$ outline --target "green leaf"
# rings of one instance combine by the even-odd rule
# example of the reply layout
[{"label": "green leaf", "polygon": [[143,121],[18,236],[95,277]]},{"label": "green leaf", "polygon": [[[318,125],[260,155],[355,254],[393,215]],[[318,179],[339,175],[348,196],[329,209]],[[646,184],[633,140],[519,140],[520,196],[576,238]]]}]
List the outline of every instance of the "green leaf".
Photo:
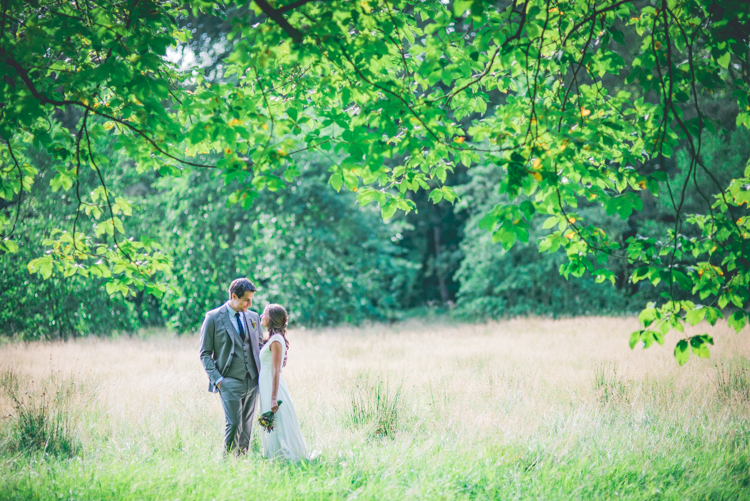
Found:
[{"label": "green leaf", "polygon": [[471,8],[473,0],[455,0],[453,3],[453,11],[455,17],[461,17],[467,10]]},{"label": "green leaf", "polygon": [[343,170],[344,183],[349,191],[356,191],[359,184],[359,180],[357,176],[349,170]]},{"label": "green leaf", "polygon": [[50,182],[50,186],[53,192],[55,192],[61,189],[65,191],[69,190],[73,186],[74,182],[74,178],[72,172],[63,171],[61,170],[54,176]]},{"label": "green leaf", "polygon": [[147,293],[159,298],[163,297],[163,296],[166,291],[166,286],[158,284],[146,284],[145,288]]},{"label": "green leaf", "polygon": [[435,175],[437,176],[441,183],[444,183],[447,177],[447,168],[443,165],[441,165],[437,167],[435,171]]},{"label": "green leaf", "polygon": [[684,365],[688,361],[690,352],[687,340],[683,339],[678,342],[675,348],[674,352],[674,356],[680,366]]},{"label": "green leaf", "polygon": [[747,320],[747,313],[742,310],[737,310],[730,315],[728,319],[728,325],[732,328],[738,333],[745,327]]},{"label": "green leaf", "polygon": [[339,193],[344,184],[344,179],[342,174],[339,170],[330,177],[329,184]]},{"label": "green leaf", "polygon": [[371,189],[366,189],[359,192],[357,196],[358,203],[362,206],[366,206],[374,201],[377,201],[381,203],[385,200],[385,195],[381,192]]},{"label": "green leaf", "polygon": [[632,273],[631,278],[632,283],[636,283],[646,278],[650,270],[649,266],[643,266],[638,268]]},{"label": "green leaf", "polygon": [[67,278],[76,274],[79,270],[80,269],[76,266],[75,266],[70,265],[66,266],[63,272],[63,277]]},{"label": "green leaf", "polygon": [[516,232],[512,229],[507,228],[506,226],[501,226],[493,235],[493,243],[500,242],[504,248],[504,249],[509,250],[514,244],[517,238]]},{"label": "green leaf", "polygon": [[634,348],[638,342],[642,340],[643,330],[639,330],[632,332],[630,338],[629,345],[631,349],[635,349]]},{"label": "green leaf", "polygon": [[535,211],[535,209],[534,204],[527,200],[524,200],[520,205],[520,209],[524,214],[526,218],[530,220],[533,215],[534,215]]},{"label": "green leaf", "polygon": [[717,60],[718,64],[725,69],[728,69],[729,63],[731,58],[731,54],[727,51],[722,54]]},{"label": "green leaf", "polygon": [[694,309],[687,312],[686,316],[686,320],[690,325],[694,326],[701,322],[704,318],[706,314],[707,308],[700,308]]},{"label": "green leaf", "polygon": [[514,225],[513,229],[519,241],[526,243],[528,243],[529,238],[529,234],[528,229],[520,225]]},{"label": "green leaf", "polygon": [[39,269],[39,272],[45,280],[51,277],[53,269],[53,265],[51,261],[46,261],[41,264],[41,265]]},{"label": "green leaf", "polygon": [[682,272],[678,270],[672,268],[672,276],[681,288],[688,291],[691,291],[693,286],[692,280],[686,275]]},{"label": "green leaf", "polygon": [[706,307],[706,315],[705,317],[711,326],[715,325],[719,318],[723,318],[723,314],[719,309],[711,307]]},{"label": "green leaf", "polygon": [[8,253],[18,253],[19,249],[19,247],[15,241],[11,240],[5,240],[0,242]]},{"label": "green leaf", "polygon": [[653,331],[653,334],[654,338],[658,344],[663,346],[665,341],[664,334],[658,331]]},{"label": "green leaf", "polygon": [[652,307],[648,307],[643,310],[639,315],[639,320],[645,328],[653,323],[658,317],[658,313],[656,309]]},{"label": "green leaf", "polygon": [[705,333],[700,335],[690,337],[690,344],[692,352],[696,355],[701,358],[710,358],[710,352],[708,346],[709,344],[713,345],[713,338]]},{"label": "green leaf", "polygon": [[390,220],[395,214],[398,207],[395,199],[391,199],[385,206],[383,206],[381,211],[383,220]]},{"label": "green leaf", "polygon": [[453,204],[456,199],[458,198],[454,190],[449,186],[443,186],[441,189],[443,196],[443,198],[449,202],[449,203]]},{"label": "green leaf", "polygon": [[656,339],[656,331],[643,331],[642,340],[643,338],[644,345],[644,349],[646,349],[650,347],[655,343]]},{"label": "green leaf", "polygon": [[547,219],[543,224],[543,229],[549,229],[556,225],[559,221],[561,219],[557,216],[552,216]]}]

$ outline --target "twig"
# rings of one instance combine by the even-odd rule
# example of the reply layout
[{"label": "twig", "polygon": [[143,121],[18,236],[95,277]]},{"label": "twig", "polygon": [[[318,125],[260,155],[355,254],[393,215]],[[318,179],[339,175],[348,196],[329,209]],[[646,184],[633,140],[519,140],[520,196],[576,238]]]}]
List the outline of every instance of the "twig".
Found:
[{"label": "twig", "polygon": [[596,251],[601,252],[615,258],[628,260],[629,258],[627,256],[619,255],[607,249],[598,247],[592,244],[584,237],[575,223],[570,223],[570,219],[567,214],[563,206],[562,201],[561,192],[560,194],[559,186],[555,186],[555,190],[557,194],[558,201],[558,205],[564,217],[568,220],[569,224],[578,235],[585,244]]},{"label": "twig", "polygon": [[[536,112],[536,99],[538,88],[538,78],[541,67],[541,61],[542,49],[544,38],[548,25],[549,20],[550,0],[547,0],[546,5],[546,15],[545,20],[540,37],[540,44],[536,62],[536,70],[534,76],[533,94],[531,97],[531,105],[532,107],[529,119],[529,124],[527,129],[526,138],[531,134],[532,124],[536,122],[536,133],[534,137],[534,142],[538,141],[538,118]],[[527,74],[527,85],[528,83],[528,72]],[[531,47],[531,42],[529,45],[529,50]],[[527,59],[528,57],[528,48],[527,50]]]},{"label": "twig", "polygon": [[587,53],[588,47],[590,43],[594,33],[595,27],[595,22],[592,22],[591,29],[587,40],[582,49],[582,55],[580,60],[573,74],[570,85],[566,90],[562,104],[561,109],[561,114],[560,119],[558,125],[558,132],[560,131],[564,113],[570,91],[572,88],[574,80],[577,86],[577,76],[578,72],[583,65],[585,57]]},{"label": "twig", "polygon": [[6,143],[10,154],[18,171],[20,184],[19,189],[19,194],[17,204],[16,216],[14,220],[13,226],[9,232],[2,237],[5,238],[9,237],[14,231],[19,218],[21,207],[23,192],[23,172],[19,163],[13,152],[10,139]]},{"label": "twig", "polygon": [[429,103],[436,102],[448,98],[447,104],[449,104],[453,97],[469,87],[481,81],[489,72],[493,64],[495,59],[501,48],[501,46],[498,46],[492,55],[490,61],[482,72],[475,76],[473,80],[456,90],[448,94],[430,100],[424,101]]},{"label": "twig", "polygon": [[439,142],[444,143],[444,141],[439,138],[435,132],[431,130],[423,120],[414,110],[404,98],[399,94],[368,79],[360,70],[344,49],[340,42],[337,42],[345,59],[351,64],[354,70],[360,78],[370,85],[386,93],[391,95],[400,101],[409,111],[422,125],[433,138]]},{"label": "twig", "polygon": [[582,26],[589,22],[591,20],[595,20],[597,16],[608,11],[613,9],[625,3],[633,2],[631,0],[620,0],[620,1],[599,10],[594,9],[591,15],[587,16],[582,20],[574,25],[572,29],[566,34],[565,38],[561,42],[560,46],[564,47],[569,37]]},{"label": "twig", "polygon": [[261,90],[262,95],[266,108],[268,112],[271,123],[271,128],[268,139],[263,149],[263,155],[267,150],[268,146],[273,138],[273,134],[275,129],[275,122],[272,111],[269,104],[262,82],[257,70],[253,65],[253,69],[256,75],[256,80]]},{"label": "twig", "polygon": [[96,163],[92,152],[91,143],[87,127],[83,128],[87,140],[88,150],[88,154],[94,168],[99,178],[102,188],[103,186],[106,201],[110,212],[110,220],[112,224],[112,235],[115,245],[120,253],[126,256],[132,262],[132,258],[122,250],[118,243],[116,233],[117,233],[117,229],[115,225],[114,214],[111,202],[109,196],[109,192],[107,188],[103,177],[101,171]]},{"label": "twig", "polygon": [[80,180],[79,173],[81,164],[80,155],[80,143],[84,129],[86,129],[87,119],[89,111],[87,109],[84,114],[82,125],[77,135],[76,144],[76,156],[77,160],[76,173],[76,193],[78,204],[76,210],[76,216],[74,221],[72,237],[73,239],[73,258],[75,259],[77,253],[76,234],[77,223],[80,215],[80,209],[82,204],[80,194]]},{"label": "twig", "polygon": [[411,83],[413,78],[409,72],[407,63],[405,55],[405,50],[400,38],[401,34],[397,24],[392,14],[390,4],[388,0],[384,0],[386,5],[386,10],[399,36],[398,42],[395,42],[391,36],[387,35],[389,39],[394,42],[397,46],[399,50],[402,60],[404,68],[404,82],[408,76]]}]

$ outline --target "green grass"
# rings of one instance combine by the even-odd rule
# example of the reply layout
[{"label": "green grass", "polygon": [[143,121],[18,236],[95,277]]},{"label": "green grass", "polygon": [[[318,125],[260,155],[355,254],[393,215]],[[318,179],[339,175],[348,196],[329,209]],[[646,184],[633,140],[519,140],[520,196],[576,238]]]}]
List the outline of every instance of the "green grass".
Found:
[{"label": "green grass", "polygon": [[72,457],[77,455],[80,447],[74,432],[74,412],[69,408],[77,385],[72,378],[52,374],[43,381],[38,391],[28,391],[29,385],[14,369],[7,369],[0,376],[0,391],[4,391],[12,403],[12,412],[8,417],[10,421],[4,445],[7,452],[30,454],[40,452],[44,455]]},{"label": "green grass", "polygon": [[716,379],[718,392],[723,398],[730,399],[735,396],[745,401],[750,400],[750,369],[740,365],[729,365],[721,364],[716,367]]},{"label": "green grass", "polygon": [[[547,341],[546,324],[518,334],[507,326],[467,333],[467,328],[426,333],[410,330],[387,333],[363,330],[329,333],[298,333],[290,337],[294,358],[290,358],[287,378],[309,448],[323,450],[319,459],[298,465],[261,458],[257,433],[247,457],[222,457],[222,424],[218,401],[206,393],[193,339],[125,340],[9,348],[0,352],[0,360],[14,360],[27,372],[5,372],[0,407],[6,416],[0,427],[0,500],[274,500],[319,499],[323,500],[614,499],[735,500],[750,499],[750,405],[744,359],[735,357],[747,348],[727,347],[727,356],[716,353],[717,361],[696,360],[679,369],[667,353],[628,351],[624,335],[621,358],[609,359],[592,350],[562,349],[567,336],[558,323],[550,323],[550,332],[561,338],[559,346]],[[23,446],[8,389],[25,392],[26,406],[46,399],[49,416],[63,411],[68,418],[65,437],[79,445],[71,454],[54,454],[50,447]],[[54,372],[39,363],[48,353],[59,359],[70,359],[73,352],[84,360],[111,359],[91,374],[70,361],[70,370]]]},{"label": "green grass", "polygon": [[400,424],[399,419],[399,408],[402,391],[401,383],[394,389],[385,381],[377,377],[375,382],[371,383],[368,378],[360,378],[351,392],[351,406],[346,414],[347,421],[353,426],[364,427],[375,437],[381,438],[395,435]]},{"label": "green grass", "polygon": [[748,456],[748,433],[707,438],[698,431],[685,433],[663,425],[651,430],[650,436],[673,435],[651,451],[627,445],[627,438],[603,444],[596,436],[582,437],[569,447],[574,451],[558,456],[553,437],[535,437],[531,444],[455,443],[450,435],[417,439],[371,440],[346,444],[336,457],[325,457],[305,465],[267,462],[253,453],[242,459],[217,457],[214,450],[173,451],[167,443],[146,454],[91,454],[79,459],[57,460],[38,455],[6,457],[0,465],[4,473],[0,487],[0,498],[9,500],[46,499],[96,500],[233,499],[427,499],[750,499],[750,462]]}]

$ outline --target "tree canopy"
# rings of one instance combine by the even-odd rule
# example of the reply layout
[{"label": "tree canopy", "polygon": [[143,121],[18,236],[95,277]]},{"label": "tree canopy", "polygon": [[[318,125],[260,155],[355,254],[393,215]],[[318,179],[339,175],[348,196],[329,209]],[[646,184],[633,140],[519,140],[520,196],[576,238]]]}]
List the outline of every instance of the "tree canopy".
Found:
[{"label": "tree canopy", "polygon": [[[77,209],[72,223],[51,230],[46,253],[27,263],[31,274],[103,278],[109,294],[165,294],[173,264],[160,241],[152,238],[129,239],[122,219],[132,214],[132,204],[106,182],[115,155],[138,172],[152,171],[168,179],[201,170],[216,171],[233,190],[228,202],[249,209],[262,191],[281,192],[303,173],[299,163],[310,152],[328,160],[327,182],[337,191],[355,192],[359,205],[378,204],[385,220],[416,208],[415,197],[425,191],[433,204],[455,203],[458,195],[447,179],[456,169],[495,166],[493,189],[473,205],[483,209],[475,224],[505,249],[532,241],[541,253],[565,253],[558,270],[564,277],[616,282],[615,261],[631,284],[646,283],[661,293],[640,312],[642,328],[631,335],[630,346],[663,344],[666,332],[725,317],[738,332],[746,325],[750,278],[747,246],[750,169],[729,172],[707,158],[706,143],[724,130],[750,126],[749,6],[729,0],[589,1],[483,1],[317,0],[232,2],[130,0],[4,1],[0,23],[0,128],[2,168],[0,194],[6,207],[0,214],[0,252],[17,253],[17,222],[26,191],[36,182],[48,182],[53,196],[74,197]],[[209,35],[193,41],[194,18],[211,15],[227,25],[212,67],[188,66],[179,53],[205,50]],[[638,225],[619,239],[607,224],[618,218],[628,222],[658,202],[669,210],[663,225]],[[674,351],[680,365],[693,353],[705,358],[714,339],[705,333],[681,338]],[[50,160],[55,175],[46,180],[35,165],[41,154]],[[85,176],[93,177],[99,187],[88,192],[80,190]],[[611,218],[593,218],[591,208],[598,207]],[[730,119],[716,112],[718,102],[730,110]]]}]

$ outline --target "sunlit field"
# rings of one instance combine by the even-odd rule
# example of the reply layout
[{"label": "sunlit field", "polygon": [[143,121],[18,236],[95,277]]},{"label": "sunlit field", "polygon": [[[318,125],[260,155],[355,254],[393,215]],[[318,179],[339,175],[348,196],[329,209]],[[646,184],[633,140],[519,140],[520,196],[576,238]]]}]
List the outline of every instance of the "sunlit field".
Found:
[{"label": "sunlit field", "polygon": [[632,319],[591,318],[554,321],[529,319],[477,325],[415,322],[386,326],[291,331],[287,379],[309,448],[322,451],[317,460],[297,465],[262,459],[257,435],[247,457],[222,457],[223,416],[218,396],[206,392],[207,378],[198,358],[198,337],[153,333],[147,337],[46,344],[6,344],[0,348],[1,385],[0,499],[155,499],[268,499],[750,499],[750,341],[746,330],[739,335],[724,326],[697,325],[695,333],[708,331],[717,340],[710,359],[692,359],[680,369],[671,354],[678,335],[670,334],[664,347],[630,350],[627,342],[638,321]]}]

